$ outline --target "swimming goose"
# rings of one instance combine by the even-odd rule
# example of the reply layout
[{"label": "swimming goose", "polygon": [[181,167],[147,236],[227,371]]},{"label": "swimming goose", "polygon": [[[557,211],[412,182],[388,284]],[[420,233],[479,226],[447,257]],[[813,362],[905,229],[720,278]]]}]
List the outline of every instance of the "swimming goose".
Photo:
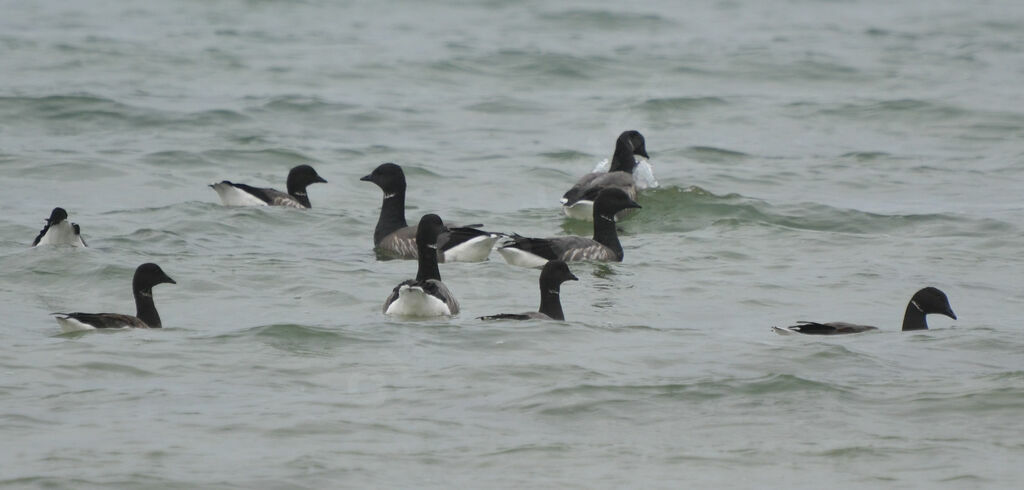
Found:
[{"label": "swimming goose", "polygon": [[62,208],[56,206],[52,211],[44,226],[32,243],[33,247],[41,245],[70,245],[78,247],[85,247],[87,246],[81,236],[79,225],[68,221],[68,216],[66,211]]},{"label": "swimming goose", "polygon": [[624,253],[617,235],[615,216],[621,210],[641,207],[626,192],[619,188],[612,187],[601,190],[596,199],[593,208],[594,234],[592,239],[576,236],[545,238],[529,238],[516,235],[510,237],[507,243],[497,249],[509,264],[527,267],[542,267],[548,260],[581,261],[585,260],[608,261],[622,261]]},{"label": "swimming goose", "polygon": [[161,328],[162,324],[153,300],[152,289],[155,285],[166,283],[177,284],[174,280],[167,276],[158,265],[151,263],[146,263],[139,266],[135,271],[132,284],[137,311],[135,316],[110,313],[54,313],[57,321],[64,332],[68,332],[106,328],[122,328],[126,327],[143,328]]},{"label": "swimming goose", "polygon": [[311,204],[308,198],[306,188],[313,183],[326,183],[327,181],[318,175],[316,171],[310,165],[299,165],[290,170],[287,180],[287,194],[271,188],[258,188],[243,184],[237,184],[226,180],[210,185],[218,194],[223,204],[229,206],[283,206],[297,208],[310,208]]},{"label": "swimming goose", "polygon": [[437,248],[439,236],[445,229],[441,218],[434,214],[427,214],[422,217],[417,228],[416,241],[418,248],[418,270],[416,278],[404,281],[395,287],[384,303],[383,312],[388,315],[425,317],[457,315],[459,311],[459,304],[442,281],[439,273]]},{"label": "swimming goose", "polygon": [[564,194],[561,200],[563,212],[571,218],[588,221],[592,220],[592,213],[593,201],[599,191],[605,188],[614,187],[624,190],[632,199],[636,199],[637,187],[633,174],[638,164],[636,157],[649,158],[645,146],[645,139],[638,131],[630,130],[622,133],[618,137],[608,172],[595,172],[585,175],[568,191]]},{"label": "swimming goose", "polygon": [[[939,289],[932,287],[926,287],[916,292],[907,305],[903,322],[902,330],[906,331],[927,329],[926,315],[933,313],[941,314],[956,320],[957,318],[950,305],[947,296]],[[875,330],[878,327],[840,322],[823,323],[802,321],[795,325],[783,328],[773,327],[773,331],[780,334],[786,334],[797,333],[813,335],[832,335],[858,333]]]},{"label": "swimming goose", "polygon": [[[416,244],[417,226],[407,226],[405,214],[406,181],[402,167],[393,163],[385,163],[378,166],[371,174],[364,176],[359,180],[371,182],[379,186],[384,194],[381,210],[374,234],[374,242],[376,251],[384,257],[406,259],[416,259],[418,255],[418,248]],[[477,262],[486,260],[495,243],[502,234],[479,230],[480,224],[460,227],[446,228],[444,244],[438,254],[440,262]]]},{"label": "swimming goose", "polygon": [[522,320],[536,319],[564,321],[564,316],[560,301],[560,287],[563,282],[578,279],[570,270],[567,264],[560,260],[551,260],[544,265],[539,278],[541,301],[539,311],[516,314],[501,314],[479,317],[482,320],[497,320],[501,319]]}]

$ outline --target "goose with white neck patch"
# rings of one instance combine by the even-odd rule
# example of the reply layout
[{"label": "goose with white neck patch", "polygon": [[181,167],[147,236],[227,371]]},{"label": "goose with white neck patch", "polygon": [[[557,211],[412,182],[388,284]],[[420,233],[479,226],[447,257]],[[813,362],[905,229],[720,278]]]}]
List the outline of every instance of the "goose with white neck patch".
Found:
[{"label": "goose with white neck patch", "polygon": [[218,193],[223,204],[227,206],[280,206],[304,209],[312,208],[307,193],[307,187],[314,183],[327,183],[310,165],[300,165],[290,169],[287,180],[287,194],[271,188],[259,188],[239,183],[233,183],[227,180],[209,185]]},{"label": "goose with white neck patch", "polygon": [[[408,226],[405,216],[405,201],[407,185],[404,172],[400,166],[390,162],[379,165],[371,174],[364,176],[360,180],[374,183],[384,192],[380,214],[374,233],[374,247],[380,255],[387,258],[414,259],[418,258],[418,247],[416,242],[417,226]],[[479,262],[487,259],[494,245],[503,234],[489,232],[479,229],[480,225],[446,228],[444,244],[436,252],[441,262]]]},{"label": "goose with white neck patch", "polygon": [[[649,159],[644,138],[638,131],[630,130],[622,133],[618,136],[608,172],[595,172],[584,175],[573,187],[564,194],[561,200],[563,211],[567,217],[588,221],[592,220],[593,202],[599,192],[606,188],[620,188],[632,199],[636,199],[638,187],[643,184],[634,177],[634,173],[640,163],[637,158]],[[622,218],[624,214],[617,217]]]},{"label": "goose with white neck patch", "polygon": [[416,278],[404,281],[397,285],[385,301],[382,311],[387,315],[417,317],[453,316],[459,313],[459,304],[445,284],[441,280],[438,264],[437,250],[439,237],[445,229],[441,218],[434,214],[427,214],[422,217],[418,225],[416,239],[418,250],[418,268]]},{"label": "goose with white neck patch", "polygon": [[131,328],[162,328],[162,323],[153,301],[152,288],[159,284],[166,283],[177,284],[158,265],[151,263],[146,263],[137,267],[133,277],[132,288],[137,310],[135,316],[111,313],[54,313],[56,320],[64,332],[69,332],[102,329]]},{"label": "goose with white neck patch", "polygon": [[[935,287],[926,287],[916,292],[907,305],[902,326],[903,331],[923,330],[928,329],[926,314],[941,314],[956,320],[957,316],[953,311],[945,293]],[[772,327],[774,332],[785,335],[797,333],[811,335],[834,335],[858,333],[879,330],[874,326],[854,324],[845,322],[831,322],[825,323],[801,321],[796,325],[783,328]]]},{"label": "goose with white neck patch", "polygon": [[597,195],[593,209],[594,233],[592,238],[575,236],[544,238],[531,238],[514,235],[497,250],[509,264],[527,267],[542,267],[548,260],[579,261],[600,261],[621,262],[624,256],[624,252],[618,238],[615,220],[616,213],[628,209],[642,207],[620,188],[606,188]]},{"label": "goose with white neck patch", "polygon": [[539,277],[541,300],[539,311],[514,314],[501,314],[479,317],[482,320],[551,320],[564,321],[565,319],[560,300],[560,287],[562,283],[570,280],[574,281],[579,280],[571,271],[566,263],[560,260],[551,260],[545,264]]}]

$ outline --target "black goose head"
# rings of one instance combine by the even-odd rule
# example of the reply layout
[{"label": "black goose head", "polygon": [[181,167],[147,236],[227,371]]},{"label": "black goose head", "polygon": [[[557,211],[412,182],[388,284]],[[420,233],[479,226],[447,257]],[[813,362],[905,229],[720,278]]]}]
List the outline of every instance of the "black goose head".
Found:
[{"label": "black goose head", "polygon": [[436,250],[444,243],[439,243],[439,236],[447,230],[439,216],[435,214],[427,214],[422,217],[419,223],[416,236],[417,244],[420,250],[431,249]]},{"label": "black goose head", "polygon": [[62,207],[57,207],[52,210],[50,217],[46,221],[50,226],[55,225],[68,218],[68,214]]},{"label": "black goose head", "polygon": [[133,288],[135,292],[141,292],[151,290],[153,286],[164,283],[176,284],[176,282],[171,278],[157,265],[153,263],[145,263],[137,267],[133,279]]},{"label": "black goose head", "polygon": [[625,191],[619,188],[607,188],[600,191],[594,201],[594,205],[595,223],[599,217],[612,217],[619,211],[629,208],[641,208],[641,206],[632,199],[629,196]]},{"label": "black goose head", "polygon": [[617,142],[618,146],[620,143],[627,144],[631,150],[632,154],[641,156],[650,159],[646,151],[645,140],[641,133],[635,130],[628,130],[621,133]]},{"label": "black goose head", "polygon": [[377,185],[388,195],[404,191],[406,187],[406,182],[403,170],[399,165],[392,163],[383,163],[374,169],[372,173],[361,178],[361,181],[373,182]]},{"label": "black goose head", "polygon": [[609,170],[611,172],[619,171],[632,173],[637,165],[636,154],[648,159],[644,138],[639,132],[632,130],[622,132],[617,140]]},{"label": "black goose head", "polygon": [[549,260],[544,266],[540,275],[540,280],[542,287],[546,286],[548,287],[557,286],[564,282],[571,280],[579,280],[570,270],[567,264],[561,260]]},{"label": "black goose head", "polygon": [[934,313],[945,315],[955,320],[957,318],[950,305],[947,297],[945,293],[938,289],[933,287],[926,287],[916,292],[910,301],[911,305],[915,307],[922,313],[926,315]]},{"label": "black goose head", "polygon": [[287,185],[290,190],[303,190],[309,185],[315,183],[327,183],[327,181],[318,175],[316,171],[310,165],[299,165],[290,170],[287,180]]}]

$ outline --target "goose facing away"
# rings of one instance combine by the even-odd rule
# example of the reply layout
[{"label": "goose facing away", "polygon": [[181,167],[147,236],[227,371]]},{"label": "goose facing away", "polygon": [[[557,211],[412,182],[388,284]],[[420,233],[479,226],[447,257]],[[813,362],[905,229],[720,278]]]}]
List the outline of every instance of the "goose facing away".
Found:
[{"label": "goose facing away", "polygon": [[300,165],[290,169],[287,180],[287,194],[271,188],[259,188],[226,180],[210,185],[217,193],[224,205],[229,206],[281,206],[306,209],[312,207],[307,194],[307,187],[314,183],[326,183],[327,181],[318,175],[316,171],[310,165]]},{"label": "goose facing away", "polygon": [[[927,329],[926,315],[935,313],[944,315],[956,320],[957,318],[950,305],[945,293],[935,287],[926,287],[916,292],[907,305],[902,326],[902,331],[921,330]],[[855,324],[844,322],[833,322],[823,323],[802,321],[795,325],[783,328],[773,326],[773,331],[780,334],[789,334],[796,333],[812,335],[833,335],[859,333],[879,329],[873,326]]]},{"label": "goose facing away", "polygon": [[578,279],[570,270],[567,264],[560,260],[551,260],[546,263],[541,272],[539,278],[541,301],[539,311],[514,314],[501,314],[479,317],[482,320],[524,320],[535,319],[564,321],[564,316],[560,301],[560,287],[563,282]]},{"label": "goose facing away", "polygon": [[588,260],[621,262],[625,255],[617,235],[615,214],[625,209],[641,207],[620,188],[605,188],[597,195],[593,209],[594,233],[592,238],[572,236],[545,238],[531,238],[513,235],[497,250],[509,264],[527,267],[540,267],[550,260],[562,260],[567,262]]},{"label": "goose facing away", "polygon": [[[637,131],[631,130],[622,133],[618,136],[608,172],[595,172],[584,175],[578,182],[563,195],[561,201],[564,214],[571,218],[588,221],[592,220],[592,213],[593,201],[601,190],[607,188],[619,188],[625,191],[632,199],[636,199],[637,187],[633,174],[637,166],[637,157],[649,158],[646,149],[644,137]],[[624,217],[625,213],[618,218]]]},{"label": "goose facing away", "polygon": [[[419,256],[416,242],[417,226],[408,226],[405,216],[406,179],[402,167],[393,163],[384,163],[359,180],[375,183],[383,192],[383,200],[379,217],[374,233],[374,246],[379,255],[386,258],[415,259]],[[457,227],[445,227],[442,247],[436,251],[441,262],[479,262],[487,259],[494,245],[503,234],[488,232],[480,229],[481,225],[472,225]]]},{"label": "goose facing away", "polygon": [[434,214],[427,214],[422,217],[418,225],[416,241],[419,250],[417,275],[415,279],[409,279],[398,284],[387,298],[383,306],[384,314],[397,316],[418,317],[454,316],[459,313],[459,304],[445,284],[441,280],[438,265],[438,238],[445,229],[441,218]]},{"label": "goose facing away", "polygon": [[146,263],[137,267],[133,277],[132,286],[137,311],[135,316],[110,313],[54,313],[56,320],[64,332],[68,332],[109,328],[122,328],[126,327],[143,328],[162,328],[162,323],[154,303],[152,292],[152,288],[159,284],[166,283],[177,284],[158,265],[151,263]]},{"label": "goose facing away", "polygon": [[77,247],[85,247],[87,246],[81,236],[79,224],[69,223],[67,211],[60,207],[57,207],[53,209],[49,218],[45,220],[46,223],[34,240],[32,244],[33,247],[43,245],[69,245]]}]

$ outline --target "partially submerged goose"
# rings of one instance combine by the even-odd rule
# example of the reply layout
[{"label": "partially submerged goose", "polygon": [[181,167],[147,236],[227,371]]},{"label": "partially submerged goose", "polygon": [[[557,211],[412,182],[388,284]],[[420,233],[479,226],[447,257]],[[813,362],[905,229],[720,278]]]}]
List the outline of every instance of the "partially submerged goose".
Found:
[{"label": "partially submerged goose", "polygon": [[[907,305],[902,326],[902,331],[922,330],[927,329],[926,315],[935,313],[944,315],[956,320],[957,318],[950,305],[947,297],[943,291],[933,287],[926,287],[916,292]],[[802,321],[795,325],[783,328],[772,327],[775,332],[781,334],[790,334],[795,333],[813,335],[833,335],[859,333],[879,329],[873,326],[855,324],[844,322],[833,322],[823,323]]]},{"label": "partially submerged goose", "polygon": [[560,260],[550,260],[544,266],[539,277],[541,299],[539,311],[514,314],[501,314],[479,317],[482,320],[528,320],[532,319],[564,321],[564,316],[560,301],[560,287],[563,282],[578,279],[570,270],[567,264]]}]

